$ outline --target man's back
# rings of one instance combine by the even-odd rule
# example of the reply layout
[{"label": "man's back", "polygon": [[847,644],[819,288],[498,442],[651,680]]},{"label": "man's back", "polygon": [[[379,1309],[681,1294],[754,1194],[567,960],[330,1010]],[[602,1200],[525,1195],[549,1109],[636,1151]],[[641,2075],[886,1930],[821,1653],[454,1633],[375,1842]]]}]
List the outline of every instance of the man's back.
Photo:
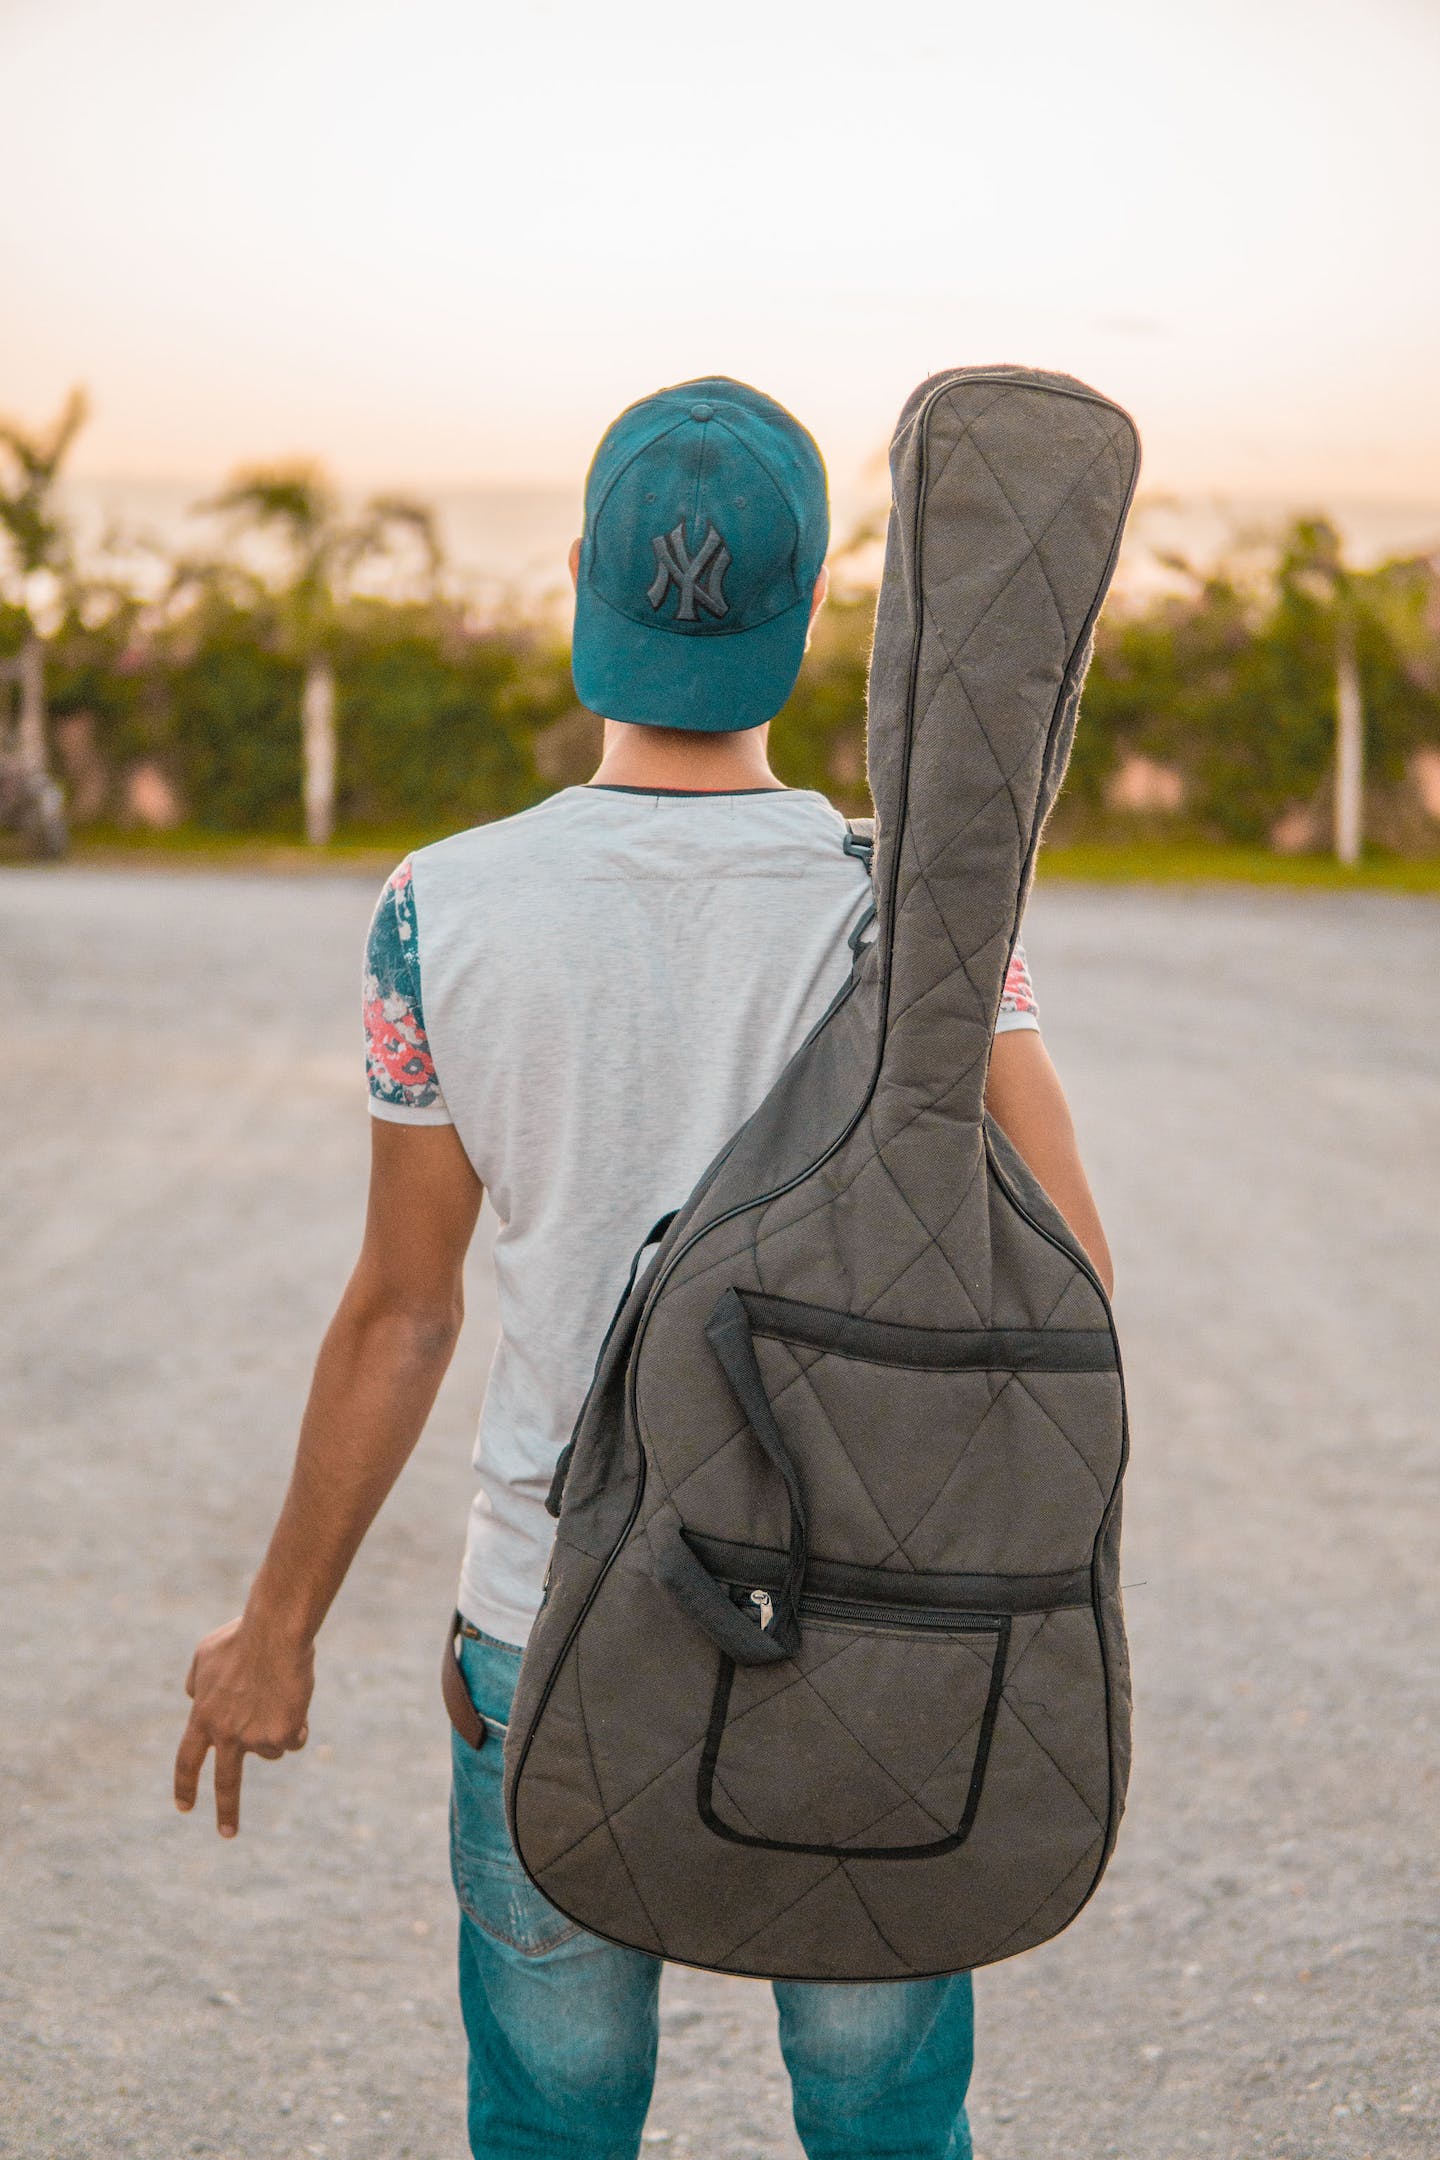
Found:
[{"label": "man's back", "polygon": [[400,1122],[452,1123],[500,1218],[495,1258],[501,1337],[486,1393],[476,1457],[479,1481],[459,1599],[466,1618],[505,1641],[524,1642],[538,1602],[552,1528],[542,1506],[557,1452],[568,1436],[636,1246],[654,1219],[681,1202],[704,1167],[759,1101],[848,975],[848,937],[869,903],[864,863],[844,850],[845,822],[819,792],[777,789],[696,795],[577,785],[532,810],[419,851],[386,888],[367,958],[371,1104],[376,1116]]}]

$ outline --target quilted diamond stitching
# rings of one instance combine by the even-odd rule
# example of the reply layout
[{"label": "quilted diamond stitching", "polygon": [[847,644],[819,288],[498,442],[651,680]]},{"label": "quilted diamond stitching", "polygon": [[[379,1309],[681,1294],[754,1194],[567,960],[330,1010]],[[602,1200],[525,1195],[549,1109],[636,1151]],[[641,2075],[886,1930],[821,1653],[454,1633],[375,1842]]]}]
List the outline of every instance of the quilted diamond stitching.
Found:
[{"label": "quilted diamond stitching", "polygon": [[1104,1829],[1104,1820],[1082,1793],[1011,1701],[1007,1699],[1003,1705],[1003,1709],[1025,1733],[1033,1744],[1051,1765],[1054,1771],[1070,1789],[1100,1830]]},{"label": "quilted diamond stitching", "polygon": [[977,1440],[1010,1387],[1013,1379],[1012,1375],[1007,1377],[995,1395],[949,1471],[926,1512],[907,1534],[906,1541],[907,1549],[919,1535],[930,1518],[942,1504],[953,1482],[960,1472]]},{"label": "quilted diamond stitching", "polygon": [[881,1941],[899,1963],[914,1970],[914,1961],[905,1957],[884,1931],[859,1886],[852,1871],[853,1863],[841,1862],[841,1871],[852,1894],[865,1912]]},{"label": "quilted diamond stitching", "polygon": [[1107,1489],[1096,1473],[1088,1458],[1069,1434],[1039,1399],[1023,1377],[1017,1375],[1017,1384],[1047,1422],[1065,1441],[1083,1465],[1087,1473],[1095,1485],[1102,1502],[1109,1498]]},{"label": "quilted diamond stitching", "polygon": [[[1010,801],[1016,832],[1016,847],[1023,853],[1027,835],[1014,788],[1015,781],[1033,752],[1028,750],[1007,772],[988,736],[984,734],[985,745]],[[978,809],[973,816],[947,833],[934,853],[920,865],[921,874],[928,880],[934,874],[940,857],[950,854],[971,829],[979,817],[991,808],[1000,793],[999,788]],[[957,675],[952,679],[983,736],[983,724],[970,692],[962,678]],[[918,845],[910,836],[910,844],[918,858]]]},{"label": "quilted diamond stitching", "polygon": [[[982,1166],[981,1159],[977,1156],[959,1202],[946,1221],[933,1236],[927,1235],[926,1245],[917,1253],[910,1256],[900,1270],[885,1287],[875,1294],[863,1309],[864,1317],[872,1314],[881,1301],[890,1295],[913,1265],[929,1251],[936,1251],[944,1261],[968,1309],[978,1322],[984,1317],[969,1294],[940,1242],[945,1233],[968,1205]],[[896,1181],[881,1150],[877,1149],[872,1159],[881,1163],[893,1185]]]},{"label": "quilted diamond stitching", "polygon": [[[920,1255],[910,1256],[898,1273],[886,1287],[876,1294],[862,1310],[867,1316],[882,1299],[887,1296]],[[872,1159],[882,1170],[899,1197],[909,1205],[884,1152],[877,1148]],[[958,1209],[952,1212],[941,1232],[932,1235],[916,1211],[910,1208],[920,1229],[926,1233],[926,1246],[922,1250],[937,1249],[943,1251],[938,1245],[938,1238],[954,1219]],[[981,1317],[978,1309],[965,1291],[962,1283],[951,1266],[951,1273],[971,1312],[977,1320]],[[972,1166],[971,1178],[967,1180],[966,1197],[973,1188],[976,1172]]]},{"label": "quilted diamond stitching", "polygon": [[[946,1836],[953,1833],[955,1824],[942,1822],[920,1798],[919,1793],[908,1786],[877,1758],[833,1705],[825,1704],[856,1747],[874,1763],[897,1787],[904,1798],[929,1817]],[[934,1783],[941,1770],[978,1730],[983,1722],[983,1709],[967,1725],[945,1753],[920,1781],[922,1787]],[[882,1819],[888,1808],[860,1830],[851,1835],[857,1843]],[[978,1661],[988,1675],[989,1661],[967,1643],[962,1648]],[[825,1700],[811,1685],[811,1691],[823,1704]]]},{"label": "quilted diamond stitching", "polygon": [[805,1885],[794,1898],[771,1914],[759,1925],[733,1941],[722,1954],[722,1964],[728,1964],[741,1957],[751,1943],[774,1927],[789,1913],[819,1890],[841,1870],[840,1862],[831,1862],[826,1867],[824,1873]]},{"label": "quilted diamond stitching", "polygon": [[[857,1838],[864,1835],[900,1802],[913,1801],[914,1797],[891,1768],[880,1762],[858,1737],[845,1719],[813,1686],[809,1673],[801,1675],[806,1690],[812,1699],[862,1756],[871,1762],[892,1789],[895,1796],[859,1831],[851,1834]],[[854,1647],[853,1643],[846,1646],[847,1650]]]},{"label": "quilted diamond stitching", "polygon": [[[758,1710],[771,1707],[799,1684],[805,1675],[798,1671],[780,1687],[765,1695],[745,1709],[727,1717],[726,1732],[732,1732]],[[850,1644],[842,1643],[829,1655],[819,1660],[813,1669],[818,1672],[844,1655]]]},{"label": "quilted diamond stitching", "polygon": [[1009,1944],[1024,1936],[1041,1910],[1068,1885],[1081,1870],[1093,1865],[1092,1856],[1103,1841],[1099,1836],[1087,1846],[1079,1859],[1052,1881],[1021,1922],[987,1948],[985,1962],[995,1962],[1004,1955]]},{"label": "quilted diamond stitching", "polygon": [[717,1766],[712,1774],[713,1789],[722,1797],[730,1811],[731,1819],[735,1821],[749,1834],[758,1838],[761,1834],[753,1820],[746,1812],[724,1781]]},{"label": "quilted diamond stitching", "polygon": [[[724,1450],[750,1437],[749,1424],[743,1422],[734,1428],[680,1479],[665,1495],[669,1504],[678,1504],[680,1496],[693,1479],[710,1468]],[[792,1388],[807,1380],[809,1370],[807,1366],[797,1372],[778,1389],[772,1400],[772,1408],[778,1412],[781,1404]],[[821,1404],[821,1412],[830,1431],[834,1433],[833,1423],[824,1412]],[[646,1511],[646,1520],[659,1511],[653,1508]],[[888,1536],[892,1534],[883,1518],[879,1518]],[[845,1450],[847,1461],[852,1460]]]},{"label": "quilted diamond stitching", "polygon": [[607,1828],[612,1846],[629,1881],[636,1900],[650,1927],[657,1943],[664,1942],[664,1931],[658,1927],[641,1891],[614,1830],[619,1811],[611,1810],[605,1801],[604,1786],[599,1773],[595,1750],[584,1705],[581,1662],[577,1657],[574,1676],[577,1706],[586,1749],[597,1791],[605,1811],[601,1818]]},{"label": "quilted diamond stitching", "polygon": [[[957,671],[950,677],[962,697],[996,765],[997,770],[1001,770],[1000,761],[989,738],[967,684]],[[1024,849],[1025,827],[1019,801],[1014,792],[1013,781],[1021,768],[1017,765],[1010,773],[1003,776],[1009,789],[1013,817],[1015,824],[1017,845]],[[947,836],[939,852],[946,853],[969,826]]]},{"label": "quilted diamond stitching", "polygon": [[1040,551],[1043,543],[1102,457],[1114,448],[1116,438],[1112,435],[1105,440],[1037,535],[1032,535],[977,441],[975,448],[1026,540],[1044,577],[1062,634],[1068,638],[1070,633],[1057,595]]},{"label": "quilted diamond stitching", "polygon": [[847,1461],[868,1502],[890,1541],[889,1549],[875,1564],[883,1565],[888,1559],[902,1552],[901,1540],[881,1508],[864,1475],[814,1386],[810,1376],[811,1366],[805,1366],[800,1374],[815,1409]]}]

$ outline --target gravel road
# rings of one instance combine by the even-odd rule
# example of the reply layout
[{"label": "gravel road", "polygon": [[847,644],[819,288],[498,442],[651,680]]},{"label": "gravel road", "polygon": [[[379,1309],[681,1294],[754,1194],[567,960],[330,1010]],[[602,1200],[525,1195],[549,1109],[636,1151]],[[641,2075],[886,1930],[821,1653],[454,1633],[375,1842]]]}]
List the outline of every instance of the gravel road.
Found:
[{"label": "gravel road", "polygon": [[[0,872],[9,1033],[0,1304],[4,1327],[2,2153],[15,2159],[463,2160],[462,2079],[445,1843],[447,1742],[433,1677],[463,1531],[470,1434],[495,1324],[483,1249],[476,1254],[466,1339],[421,1449],[355,1570],[327,1629],[308,1753],[249,1772],[239,1841],[172,1814],[167,1791],[192,1640],[236,1608],[280,1494],[311,1358],[359,1236],[367,1139],[357,1068],[356,974],[373,887],[356,879]],[[1438,2151],[1436,1311],[1440,1303],[1440,909],[1398,896],[1052,888],[1035,898],[1026,935],[1051,1045],[1069,1088],[1116,1253],[1135,1431],[1125,1566],[1138,1698],[1133,1804],[1106,1884],[1066,1936],[978,1979],[979,2055],[972,2109],[980,2160],[1419,2160]],[[770,1998],[763,1985],[671,1971],[649,2150],[692,2160],[794,2160]]]}]

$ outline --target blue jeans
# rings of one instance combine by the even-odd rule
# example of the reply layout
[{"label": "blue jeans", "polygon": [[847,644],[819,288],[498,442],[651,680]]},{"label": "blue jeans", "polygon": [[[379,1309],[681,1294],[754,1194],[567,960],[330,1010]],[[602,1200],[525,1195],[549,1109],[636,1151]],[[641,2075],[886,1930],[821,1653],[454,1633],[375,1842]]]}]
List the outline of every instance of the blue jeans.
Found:
[{"label": "blue jeans", "polygon": [[[657,2051],[659,1959],[605,1942],[566,1918],[528,1881],[512,1848],[503,1812],[501,1732],[477,1752],[453,1735],[451,1869],[460,1905],[460,1996],[469,2044],[469,2138],[478,2160],[635,2160],[651,2095]],[[970,1975],[942,1979],[874,1984],[774,1983],[781,2050],[790,2074],[796,2127],[809,2160],[972,2160],[964,2103],[974,2054]],[[464,1637],[460,1660],[472,1701],[490,1726],[506,1726],[521,1652],[485,1636]]]}]

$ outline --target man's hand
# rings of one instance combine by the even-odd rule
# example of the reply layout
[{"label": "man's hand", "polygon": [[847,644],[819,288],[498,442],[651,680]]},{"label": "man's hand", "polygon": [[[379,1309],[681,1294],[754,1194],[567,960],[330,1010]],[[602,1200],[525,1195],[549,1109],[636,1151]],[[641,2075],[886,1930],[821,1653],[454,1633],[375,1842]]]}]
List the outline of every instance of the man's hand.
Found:
[{"label": "man's hand", "polygon": [[176,1807],[186,1813],[194,1806],[205,1757],[213,1747],[217,1827],[222,1838],[237,1835],[243,1759],[247,1751],[271,1760],[304,1746],[308,1735],[307,1716],[315,1678],[313,1645],[301,1647],[262,1635],[244,1617],[231,1621],[202,1640],[194,1653],[185,1684],[193,1704],[175,1762],[174,1791]]}]

